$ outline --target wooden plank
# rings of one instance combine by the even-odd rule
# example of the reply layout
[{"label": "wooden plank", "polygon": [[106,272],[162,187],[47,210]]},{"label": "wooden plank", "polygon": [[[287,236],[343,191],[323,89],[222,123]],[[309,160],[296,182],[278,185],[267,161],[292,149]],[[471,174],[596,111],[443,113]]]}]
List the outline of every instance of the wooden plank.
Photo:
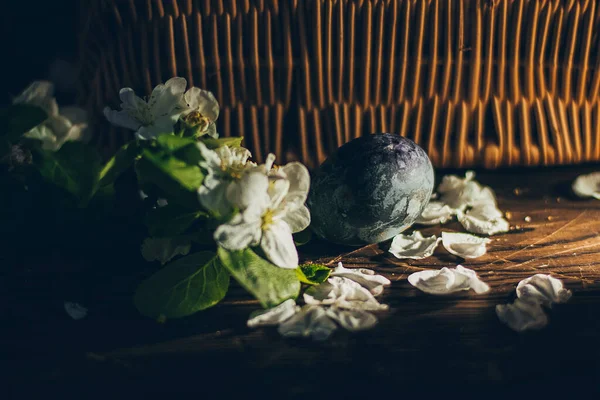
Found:
[{"label": "wooden plank", "polygon": [[[596,345],[600,330],[600,201],[574,199],[569,193],[569,184],[578,174],[598,169],[594,168],[515,169],[478,173],[477,179],[495,190],[502,210],[510,213],[511,233],[494,236],[486,256],[465,262],[440,250],[426,260],[401,261],[387,255],[388,243],[353,249],[315,241],[299,249],[303,259],[335,265],[340,259],[348,267],[369,267],[390,278],[393,284],[385,290],[380,300],[390,305],[390,311],[378,314],[381,323],[372,330],[355,334],[339,330],[328,342],[318,343],[302,340],[285,340],[272,329],[249,330],[245,325],[248,315],[259,306],[235,283],[222,304],[190,317],[159,324],[138,315],[131,305],[129,292],[117,284],[128,279],[111,277],[112,291],[105,291],[94,301],[87,304],[91,313],[81,321],[71,321],[60,311],[47,312],[53,304],[60,307],[68,293],[51,291],[40,276],[26,284],[35,285],[36,291],[4,288],[12,300],[3,302],[11,317],[5,342],[13,373],[21,373],[24,381],[60,382],[85,391],[120,385],[131,390],[161,390],[224,394],[249,389],[253,382],[260,382],[261,393],[303,396],[317,394],[357,395],[367,393],[376,385],[378,390],[402,388],[402,393],[412,393],[434,378],[436,385],[429,393],[472,384],[503,390],[517,386],[547,394],[568,387],[569,393],[585,381],[586,390],[598,390],[600,348]],[[574,295],[569,302],[549,310],[550,324],[544,330],[519,335],[500,323],[494,312],[495,305],[512,301],[517,282],[536,273],[549,273],[563,280]],[[487,294],[463,293],[439,297],[427,295],[410,286],[405,277],[424,268],[452,267],[460,263],[477,271],[493,290]],[[462,228],[455,222],[444,226],[422,229],[424,235]]]}]

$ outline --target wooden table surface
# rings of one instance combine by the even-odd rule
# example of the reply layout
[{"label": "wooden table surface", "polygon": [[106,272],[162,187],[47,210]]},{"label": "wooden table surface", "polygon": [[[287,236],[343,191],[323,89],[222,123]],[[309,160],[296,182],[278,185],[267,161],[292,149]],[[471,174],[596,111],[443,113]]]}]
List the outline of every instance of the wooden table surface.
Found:
[{"label": "wooden table surface", "polygon": [[[511,233],[494,236],[485,256],[461,264],[475,270],[491,287],[489,294],[477,295],[472,292],[438,297],[422,293],[409,285],[405,277],[419,269],[458,265],[462,260],[441,251],[428,259],[405,262],[387,254],[389,242],[354,250],[315,241],[301,248],[301,258],[333,264],[339,259],[348,267],[370,267],[393,281],[380,298],[391,310],[379,314],[380,322],[373,330],[354,334],[339,330],[325,343],[284,339],[273,329],[251,330],[245,327],[247,316],[259,306],[235,284],[222,304],[190,317],[159,324],[138,315],[131,303],[131,286],[125,285],[126,267],[104,280],[87,300],[90,315],[79,321],[70,320],[63,309],[65,281],[77,286],[65,273],[58,279],[52,274],[16,274],[27,283],[11,284],[12,275],[6,274],[3,328],[6,334],[4,362],[10,371],[7,381],[15,399],[59,391],[83,398],[143,397],[141,393],[188,393],[225,396],[234,393],[255,397],[305,398],[312,395],[344,398],[362,395],[377,396],[393,391],[399,398],[407,394],[444,394],[448,390],[479,396],[522,393],[551,394],[585,392],[600,395],[600,200],[578,200],[569,193],[570,182],[579,174],[600,169],[598,165],[552,169],[518,169],[478,172],[477,179],[496,190],[501,210],[511,212]],[[550,324],[543,330],[516,334],[499,321],[494,311],[495,304],[512,302],[517,282],[536,273],[549,273],[562,280],[574,295],[567,304],[556,305],[550,312]],[[457,223],[423,229],[428,234],[449,230],[463,230]]]}]

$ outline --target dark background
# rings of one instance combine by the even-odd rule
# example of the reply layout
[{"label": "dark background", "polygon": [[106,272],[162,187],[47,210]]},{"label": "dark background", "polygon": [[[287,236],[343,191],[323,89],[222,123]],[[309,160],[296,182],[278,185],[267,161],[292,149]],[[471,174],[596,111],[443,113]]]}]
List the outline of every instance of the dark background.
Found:
[{"label": "dark background", "polygon": [[[0,104],[7,104],[32,81],[51,78],[51,67],[53,63],[59,67],[55,69],[62,75],[63,83],[56,86],[58,103],[73,97],[73,81],[77,74],[71,67],[77,65],[78,33],[80,24],[80,9],[88,2],[79,0],[36,1],[12,1],[3,2],[0,13],[1,45],[0,51],[2,63],[3,77],[0,87]],[[62,62],[62,66],[58,66],[58,61]],[[65,66],[64,61],[69,62]]]}]

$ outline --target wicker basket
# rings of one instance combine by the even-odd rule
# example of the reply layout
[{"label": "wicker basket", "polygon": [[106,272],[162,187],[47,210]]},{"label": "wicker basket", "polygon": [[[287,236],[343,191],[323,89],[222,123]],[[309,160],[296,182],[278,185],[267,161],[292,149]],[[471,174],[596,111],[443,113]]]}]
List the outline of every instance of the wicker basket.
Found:
[{"label": "wicker basket", "polygon": [[[310,166],[317,165],[334,149],[354,137],[378,131],[395,132],[412,139],[424,147],[437,167],[450,167],[572,164],[600,160],[600,12],[597,0],[237,0],[171,1],[97,0],[91,2],[82,38],[82,98],[97,115],[105,104],[117,105],[119,88],[127,85],[148,94],[154,85],[176,75],[185,77],[189,83],[213,91],[223,108],[218,123],[222,136],[243,135],[259,161],[269,152],[274,152],[280,161],[298,159]],[[113,149],[128,138],[127,132],[113,130],[99,138],[99,145]]]}]

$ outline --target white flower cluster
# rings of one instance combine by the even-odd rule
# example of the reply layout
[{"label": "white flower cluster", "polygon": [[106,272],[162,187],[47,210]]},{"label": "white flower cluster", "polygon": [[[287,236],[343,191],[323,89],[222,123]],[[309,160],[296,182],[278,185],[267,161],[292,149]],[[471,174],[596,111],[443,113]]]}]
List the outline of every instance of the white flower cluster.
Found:
[{"label": "white flower cluster", "polygon": [[[310,213],[305,205],[310,183],[310,176],[305,166],[296,162],[280,167],[274,166],[275,155],[269,154],[265,164],[259,165],[250,161],[251,153],[246,148],[223,146],[211,150],[203,142],[197,142],[203,159],[200,163],[206,174],[202,184],[198,190],[199,203],[214,216],[225,222],[216,229],[214,238],[218,245],[228,250],[242,250],[248,247],[259,246],[270,261],[281,268],[295,269],[298,265],[298,256],[292,234],[306,229],[310,223]],[[195,129],[195,137],[205,136],[218,137],[215,123],[219,114],[219,105],[212,93],[195,87],[186,90],[187,81],[183,78],[175,77],[155,87],[149,99],[143,99],[137,96],[131,88],[120,89],[121,111],[105,108],[104,113],[108,120],[116,125],[135,130],[136,137],[143,140],[155,138],[160,135],[172,133],[178,121],[182,121],[184,125]],[[165,259],[176,254],[171,252],[158,258]],[[154,260],[156,255],[149,255]]]},{"label": "white flower cluster", "polygon": [[497,305],[496,312],[500,320],[506,324],[512,329],[518,332],[531,329],[540,329],[547,325],[548,321],[547,316],[542,307],[543,306],[551,308],[553,303],[563,303],[569,300],[572,294],[569,290],[565,289],[561,281],[548,275],[542,274],[537,274],[519,282],[516,290],[517,298],[513,303]]},{"label": "white flower cluster", "polygon": [[13,99],[13,104],[25,104],[40,107],[47,115],[47,119],[39,125],[23,135],[27,138],[41,141],[43,150],[58,151],[66,141],[87,141],[90,137],[91,131],[88,125],[88,118],[87,114],[83,109],[76,107],[64,107],[59,109],[59,107],[54,96],[54,86],[51,82],[45,81],[35,81],[28,86],[23,92]]},{"label": "white flower cluster", "polygon": [[498,208],[494,192],[488,187],[483,186],[474,180],[475,175],[474,171],[467,171],[464,179],[454,175],[445,176],[438,187],[439,201],[431,201],[426,207],[421,216],[415,223],[426,225],[434,225],[446,223],[455,216],[466,230],[471,233],[490,235],[509,231],[509,223],[503,218],[503,214]]},{"label": "white flower cluster", "polygon": [[144,140],[154,138],[162,134],[173,132],[174,125],[180,118],[189,126],[193,126],[198,128],[197,136],[207,135],[217,137],[215,122],[219,114],[219,105],[213,95],[208,91],[193,87],[186,91],[187,81],[183,78],[175,77],[170,79],[164,84],[160,84],[155,87],[148,99],[138,97],[132,88],[122,88],[119,93],[121,101],[120,111],[112,110],[108,107],[103,110],[107,119],[115,125],[127,128],[135,131],[136,138]]},{"label": "white flower cluster", "polygon": [[229,221],[217,227],[214,237],[218,245],[228,250],[240,250],[250,247],[259,246],[270,261],[280,268],[296,269],[298,265],[298,255],[292,234],[306,229],[310,223],[310,212],[305,205],[310,183],[310,175],[305,166],[297,162],[293,162],[281,167],[273,167],[275,156],[270,153],[265,164],[257,165],[247,161],[250,152],[242,148],[232,149],[225,147],[212,151],[199,142],[205,161],[202,166],[209,171],[198,193],[200,201],[207,209],[220,215],[231,210],[239,210]]},{"label": "white flower cluster", "polygon": [[442,232],[441,239],[435,236],[425,237],[418,231],[414,231],[411,235],[398,234],[393,240],[389,250],[395,257],[402,259],[422,259],[431,256],[440,242],[449,253],[464,258],[476,258],[484,255],[487,251],[486,245],[491,242],[489,238],[484,238],[465,233],[451,232]]},{"label": "white flower cluster", "polygon": [[388,279],[367,269],[349,269],[344,267],[341,261],[331,274],[327,282],[310,288],[304,293],[305,306],[301,307],[296,305],[295,301],[290,299],[276,307],[251,314],[247,324],[251,327],[270,326],[279,325],[278,330],[280,334],[286,337],[310,337],[315,340],[326,340],[339,326],[350,331],[358,331],[372,328],[378,322],[377,318],[371,311],[387,310],[388,306],[380,303],[375,297],[383,293],[383,286],[391,284]]}]

